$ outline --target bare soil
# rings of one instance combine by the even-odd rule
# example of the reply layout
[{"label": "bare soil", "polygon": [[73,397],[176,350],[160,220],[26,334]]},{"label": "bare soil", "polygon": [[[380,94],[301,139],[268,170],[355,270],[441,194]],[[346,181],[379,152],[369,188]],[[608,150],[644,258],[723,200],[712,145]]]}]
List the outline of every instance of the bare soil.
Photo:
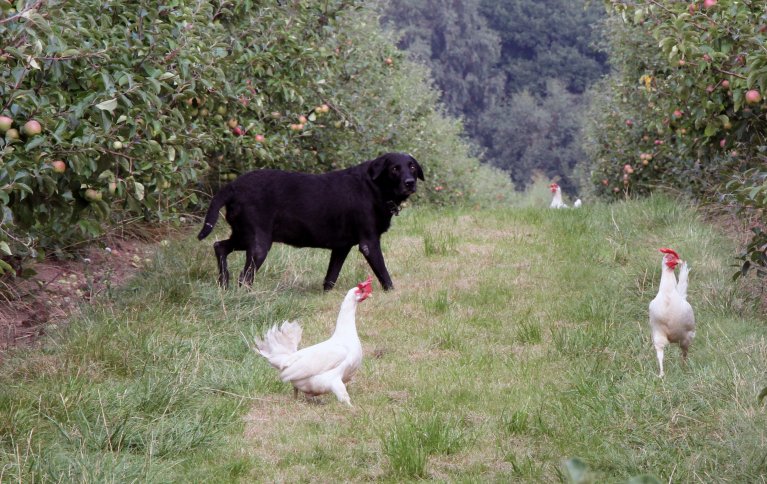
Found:
[{"label": "bare soil", "polygon": [[14,347],[31,345],[44,335],[49,324],[64,325],[72,314],[82,305],[107,292],[122,285],[149,261],[155,249],[156,241],[133,238],[111,238],[101,245],[88,248],[69,260],[45,260],[31,265],[36,274],[29,278],[12,277],[0,278],[0,360],[5,350]]}]

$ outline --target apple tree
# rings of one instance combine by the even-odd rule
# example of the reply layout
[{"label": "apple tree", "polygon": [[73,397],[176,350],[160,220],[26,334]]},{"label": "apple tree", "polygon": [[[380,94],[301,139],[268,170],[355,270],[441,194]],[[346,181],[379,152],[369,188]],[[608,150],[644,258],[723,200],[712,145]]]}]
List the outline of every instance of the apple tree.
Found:
[{"label": "apple tree", "polygon": [[[429,179],[418,197],[441,204],[503,194],[506,184],[491,182],[497,174],[480,166],[461,137],[461,124],[444,116],[426,72],[402,58],[391,40],[380,31],[375,13],[356,0],[330,0],[322,2],[175,0],[161,4],[87,0],[81,2],[20,0],[0,4],[0,273],[10,271],[9,260],[60,253],[127,220],[164,220],[204,207],[200,192],[209,192],[245,171],[265,167],[319,172],[348,166],[390,150],[410,151],[426,165]],[[469,181],[482,180],[480,189]]]},{"label": "apple tree", "polygon": [[[613,15],[607,25],[615,74],[600,86],[602,93],[593,104],[587,148],[592,158],[592,179],[599,192],[612,197],[648,193],[659,187],[672,187],[698,197],[726,199],[745,211],[764,208],[767,198],[764,163],[767,150],[767,106],[763,97],[767,90],[767,3],[754,1],[712,0],[683,2],[633,1],[614,0],[606,3]],[[754,256],[764,268],[764,250]],[[754,237],[765,237],[760,230]]]}]

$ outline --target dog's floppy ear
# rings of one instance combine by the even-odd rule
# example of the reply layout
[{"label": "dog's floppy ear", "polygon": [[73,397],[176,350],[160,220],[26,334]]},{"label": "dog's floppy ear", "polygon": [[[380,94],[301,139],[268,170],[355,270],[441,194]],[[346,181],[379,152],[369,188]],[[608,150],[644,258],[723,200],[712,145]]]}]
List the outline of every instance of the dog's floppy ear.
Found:
[{"label": "dog's floppy ear", "polygon": [[388,164],[388,160],[385,155],[377,158],[371,161],[368,169],[368,173],[373,180],[378,179],[385,170]]},{"label": "dog's floppy ear", "polygon": [[416,167],[417,171],[417,176],[421,181],[425,180],[423,171],[420,165],[416,159],[411,155],[408,155],[414,163]]}]

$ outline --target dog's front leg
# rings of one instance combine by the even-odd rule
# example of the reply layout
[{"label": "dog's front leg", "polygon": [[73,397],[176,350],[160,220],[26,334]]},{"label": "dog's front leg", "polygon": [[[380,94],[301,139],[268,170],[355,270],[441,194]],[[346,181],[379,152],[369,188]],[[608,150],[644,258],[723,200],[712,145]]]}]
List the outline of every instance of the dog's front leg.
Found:
[{"label": "dog's front leg", "polygon": [[323,287],[325,291],[329,291],[334,287],[346,258],[351,250],[352,246],[332,249],[331,256]]},{"label": "dog's front leg", "polygon": [[371,267],[374,273],[378,279],[384,290],[390,290],[394,288],[393,284],[385,264],[380,244],[380,240],[373,240],[360,242],[359,249]]}]

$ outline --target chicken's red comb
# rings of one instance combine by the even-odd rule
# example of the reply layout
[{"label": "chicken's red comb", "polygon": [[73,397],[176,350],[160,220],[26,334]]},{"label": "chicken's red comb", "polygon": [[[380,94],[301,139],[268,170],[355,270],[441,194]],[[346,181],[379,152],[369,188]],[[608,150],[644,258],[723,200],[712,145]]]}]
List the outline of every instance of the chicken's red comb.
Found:
[{"label": "chicken's red comb", "polygon": [[680,258],[678,254],[672,249],[668,248],[662,248],[658,250],[663,253],[672,255],[676,258],[678,259]]},{"label": "chicken's red comb", "polygon": [[358,292],[361,292],[367,295],[368,295],[372,293],[372,276],[368,276],[367,280],[358,284]]}]

